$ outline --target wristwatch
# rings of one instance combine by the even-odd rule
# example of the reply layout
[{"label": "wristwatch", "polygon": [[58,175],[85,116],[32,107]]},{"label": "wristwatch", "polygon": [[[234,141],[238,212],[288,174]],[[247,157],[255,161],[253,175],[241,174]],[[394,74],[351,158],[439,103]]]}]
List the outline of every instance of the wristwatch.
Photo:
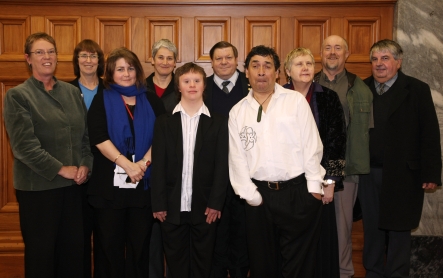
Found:
[{"label": "wristwatch", "polygon": [[151,161],[146,159],[143,157],[141,160],[146,164],[144,165],[148,167],[151,163]]},{"label": "wristwatch", "polygon": [[328,180],[325,180],[323,184],[324,184],[325,188],[326,187],[331,184],[335,184],[335,181],[331,179],[326,179]]}]

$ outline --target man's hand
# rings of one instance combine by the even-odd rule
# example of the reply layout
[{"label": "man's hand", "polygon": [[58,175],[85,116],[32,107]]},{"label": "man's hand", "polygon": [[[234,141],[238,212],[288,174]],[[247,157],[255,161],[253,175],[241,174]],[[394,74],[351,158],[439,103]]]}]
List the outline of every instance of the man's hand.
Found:
[{"label": "man's hand", "polygon": [[427,189],[431,189],[431,190],[436,188],[437,186],[437,184],[435,183],[423,183],[422,188],[426,190]]},{"label": "man's hand", "polygon": [[219,220],[221,216],[221,211],[215,210],[208,207],[207,206],[205,213],[205,214],[207,217],[206,221],[209,225],[210,224],[216,221],[217,217]]},{"label": "man's hand", "polygon": [[154,212],[153,214],[153,217],[159,219],[160,222],[164,222],[166,220],[167,212],[168,211],[162,211],[158,212]]},{"label": "man's hand", "polygon": [[313,197],[319,200],[322,200],[322,197],[320,193],[311,193]]}]

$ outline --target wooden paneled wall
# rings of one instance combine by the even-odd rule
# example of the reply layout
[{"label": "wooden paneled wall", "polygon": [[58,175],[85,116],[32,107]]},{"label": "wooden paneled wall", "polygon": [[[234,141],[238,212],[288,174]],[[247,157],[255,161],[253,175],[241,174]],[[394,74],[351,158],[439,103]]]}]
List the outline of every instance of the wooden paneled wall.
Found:
[{"label": "wooden paneled wall", "polygon": [[[261,44],[274,47],[283,62],[287,53],[297,46],[309,47],[314,54],[318,71],[321,67],[319,51],[324,38],[332,34],[342,35],[349,43],[350,55],[347,61],[347,69],[363,78],[370,75],[370,69],[368,52],[371,45],[379,39],[392,38],[395,0],[282,0],[278,1],[262,0],[219,1],[213,0],[177,0],[173,1],[143,0],[124,1],[120,0],[37,0],[12,1],[0,0],[0,105],[8,89],[21,83],[30,76],[25,62],[23,46],[27,35],[44,30],[56,39],[58,51],[58,64],[56,75],[61,80],[73,80],[72,53],[75,45],[83,39],[95,39],[107,54],[116,47],[124,46],[135,52],[142,62],[146,76],[153,71],[150,61],[151,45],[160,38],[168,38],[176,44],[179,51],[177,67],[186,62],[193,61],[204,67],[208,74],[212,74],[209,55],[210,48],[218,41],[227,40],[239,49],[239,68],[242,72],[244,60],[251,47]],[[23,277],[23,248],[18,217],[18,210],[12,178],[12,155],[2,119],[0,128],[0,277]],[[353,240],[356,251],[361,250],[361,228],[358,228]],[[284,83],[286,79],[281,69],[279,82]],[[361,270],[361,261],[358,257],[355,262]]]}]

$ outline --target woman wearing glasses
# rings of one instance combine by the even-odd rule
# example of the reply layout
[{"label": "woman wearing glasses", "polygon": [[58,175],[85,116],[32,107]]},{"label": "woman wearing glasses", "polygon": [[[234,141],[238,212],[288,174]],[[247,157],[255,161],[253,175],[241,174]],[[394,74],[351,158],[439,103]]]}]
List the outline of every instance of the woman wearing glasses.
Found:
[{"label": "woman wearing glasses", "polygon": [[73,86],[55,78],[54,73],[57,63],[57,50],[55,40],[46,33],[30,34],[25,43],[25,59],[33,75],[23,83],[9,90],[5,96],[3,114],[14,157],[14,185],[19,206],[20,225],[25,246],[25,277],[83,277],[83,233],[81,187],[77,186],[84,183],[92,166],[92,157],[86,125],[86,108],[79,90]]},{"label": "woman wearing glasses", "polygon": [[[88,110],[94,97],[98,92],[102,92],[104,87],[102,78],[100,78],[104,72],[104,55],[102,50],[98,44],[95,41],[88,39],[82,41],[75,47],[72,61],[76,77],[73,81],[69,82],[80,89],[83,96],[83,99]],[[86,274],[82,277],[91,278],[91,237],[94,227],[93,207],[88,203],[86,193],[89,183],[87,182],[81,186],[82,194],[83,216],[84,244],[84,272]],[[98,262],[103,256],[100,251],[99,244],[97,237],[94,237],[94,242],[93,246],[94,250],[94,273],[98,273]]]},{"label": "woman wearing glasses", "polygon": [[155,116],[165,112],[160,99],[156,98],[152,102],[147,98],[143,68],[137,56],[131,51],[125,48],[119,48],[112,51],[107,58],[104,79],[105,89],[94,97],[88,115],[88,125],[90,133],[90,139],[94,156],[94,168],[88,190],[88,201],[94,208],[94,215],[97,225],[97,234],[104,257],[103,265],[98,265],[100,277],[148,277],[149,269],[149,241],[153,219],[151,207],[151,191],[149,182],[151,154],[150,150],[152,141]]}]

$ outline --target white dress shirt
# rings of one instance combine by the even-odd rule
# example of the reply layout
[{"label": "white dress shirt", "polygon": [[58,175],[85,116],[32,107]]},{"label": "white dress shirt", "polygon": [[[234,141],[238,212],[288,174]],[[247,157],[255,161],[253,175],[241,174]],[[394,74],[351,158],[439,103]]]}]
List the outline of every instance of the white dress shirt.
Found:
[{"label": "white dress shirt", "polygon": [[181,105],[181,102],[176,105],[172,113],[173,114],[179,112],[181,113],[182,132],[183,138],[183,159],[182,178],[181,201],[180,211],[191,211],[192,193],[193,175],[194,153],[196,137],[200,116],[202,113],[210,117],[209,109],[203,104],[201,108],[198,111],[198,112],[191,116],[187,114]]},{"label": "white dress shirt", "polygon": [[230,83],[226,86],[228,89],[230,93],[231,91],[235,85],[239,75],[238,71],[235,71],[233,75],[227,80],[222,79],[214,73],[214,81],[218,87],[222,90],[223,90],[223,85],[221,84],[225,81],[230,81]]},{"label": "white dress shirt", "polygon": [[261,196],[251,178],[262,181],[286,181],[305,173],[309,192],[323,194],[322,183],[325,171],[320,164],[323,152],[323,147],[314,118],[308,103],[301,93],[284,88],[276,83],[274,93],[271,97],[265,113],[263,110],[260,123],[256,121],[259,105],[253,97],[253,90],[232,108],[229,115],[229,168],[230,180],[235,193],[245,200],[251,205],[256,206],[260,204],[262,200]]}]

